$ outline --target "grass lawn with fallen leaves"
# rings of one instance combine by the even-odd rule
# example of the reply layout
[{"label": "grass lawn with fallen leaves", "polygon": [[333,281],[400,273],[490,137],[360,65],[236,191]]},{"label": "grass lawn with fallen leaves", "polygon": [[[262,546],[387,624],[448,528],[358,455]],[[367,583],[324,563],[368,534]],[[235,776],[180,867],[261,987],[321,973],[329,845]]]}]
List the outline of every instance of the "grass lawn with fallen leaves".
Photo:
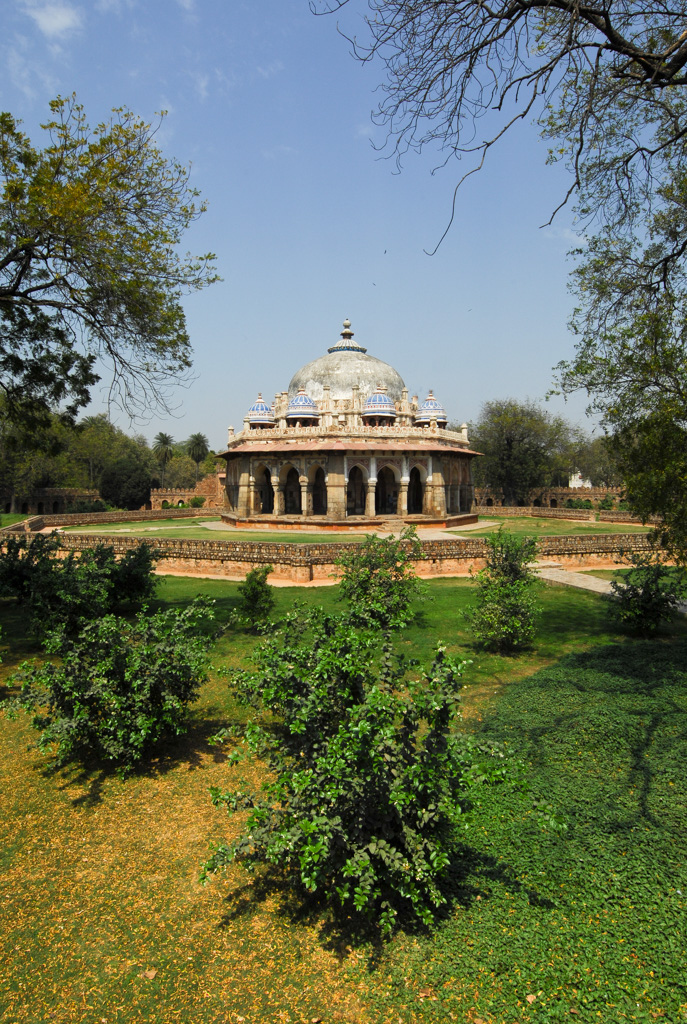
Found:
[{"label": "grass lawn with fallen leaves", "polygon": [[[448,879],[449,911],[433,932],[401,932],[385,946],[358,940],[333,927],[323,907],[294,905],[281,891],[235,867],[201,887],[197,875],[211,843],[236,835],[242,821],[211,805],[208,786],[227,788],[240,777],[258,785],[264,768],[230,767],[209,736],[244,713],[232,703],[221,669],[249,663],[256,638],[236,630],[228,631],[213,649],[213,673],[192,711],[189,734],[175,745],[162,746],[143,768],[125,781],[96,763],[51,771],[46,756],[28,747],[34,737],[28,717],[0,718],[0,1019],[9,1024],[210,1024],[306,1022],[507,1024],[687,1020],[687,962],[684,921],[687,886],[687,627],[684,622],[652,641],[637,641],[610,631],[599,596],[560,587],[541,587],[542,616],[536,648],[514,659],[474,651],[464,616],[475,595],[467,579],[429,582],[418,620],[398,637],[398,645],[426,664],[438,640],[474,661],[465,672],[465,725],[503,743],[523,764],[528,791],[505,785],[480,790]],[[200,592],[215,598],[218,621],[224,622],[237,601],[237,585],[222,581],[164,578],[157,599],[161,605],[180,606]],[[2,676],[5,680],[21,660],[37,650],[21,610],[0,601]],[[276,590],[277,613],[291,609],[295,600],[337,608],[338,588]],[[565,833],[546,827],[536,805],[548,803],[567,825]]]}]

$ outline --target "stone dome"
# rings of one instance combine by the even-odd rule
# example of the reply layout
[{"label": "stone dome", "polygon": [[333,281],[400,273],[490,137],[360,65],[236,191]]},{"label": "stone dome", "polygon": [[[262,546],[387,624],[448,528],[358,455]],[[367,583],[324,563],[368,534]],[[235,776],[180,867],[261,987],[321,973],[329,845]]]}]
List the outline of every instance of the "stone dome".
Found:
[{"label": "stone dome", "polygon": [[400,401],[405,384],[402,378],[392,366],[368,354],[366,349],[354,342],[349,320],[345,320],[340,341],[328,349],[327,354],[307,364],[295,373],[289,385],[288,394],[292,400],[302,388],[315,402],[321,401],[324,394],[324,385],[329,385],[331,400],[351,399],[353,385],[358,385],[360,395],[363,399],[372,395],[379,386],[385,387],[387,396],[393,402]]},{"label": "stone dome", "polygon": [[430,391],[426,400],[420,406],[417,414],[415,418],[415,423],[419,425],[424,425],[429,424],[433,418],[438,423],[445,424],[447,421],[447,415],[443,406],[434,396],[433,392]]}]

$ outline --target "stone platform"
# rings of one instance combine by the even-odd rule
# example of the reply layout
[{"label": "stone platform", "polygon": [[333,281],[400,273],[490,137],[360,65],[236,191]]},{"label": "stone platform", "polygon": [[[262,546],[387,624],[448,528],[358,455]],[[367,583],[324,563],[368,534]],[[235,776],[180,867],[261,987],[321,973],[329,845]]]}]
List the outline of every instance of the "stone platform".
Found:
[{"label": "stone platform", "polygon": [[480,519],[476,513],[457,514],[439,518],[419,515],[399,516],[349,516],[339,520],[327,520],[323,516],[281,515],[263,515],[241,518],[232,513],[221,512],[221,520],[229,526],[239,529],[274,531],[298,531],[311,533],[352,532],[399,533],[407,527],[414,526],[419,532],[423,530],[438,530],[462,528],[477,525]]}]

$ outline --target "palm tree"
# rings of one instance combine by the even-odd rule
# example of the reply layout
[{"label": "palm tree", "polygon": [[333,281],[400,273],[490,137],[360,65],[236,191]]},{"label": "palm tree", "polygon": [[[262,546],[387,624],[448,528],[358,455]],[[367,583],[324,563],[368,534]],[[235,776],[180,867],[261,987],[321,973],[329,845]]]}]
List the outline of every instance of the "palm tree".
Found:
[{"label": "palm tree", "polygon": [[164,488],[164,473],[165,467],[174,455],[174,441],[171,435],[161,432],[155,436],[153,443],[152,451],[155,458],[161,466],[161,484]]},{"label": "palm tree", "polygon": [[186,447],[188,454],[196,464],[196,480],[198,480],[199,472],[199,463],[205,459],[209,452],[209,443],[207,437],[201,433],[195,433],[191,435],[186,443]]}]

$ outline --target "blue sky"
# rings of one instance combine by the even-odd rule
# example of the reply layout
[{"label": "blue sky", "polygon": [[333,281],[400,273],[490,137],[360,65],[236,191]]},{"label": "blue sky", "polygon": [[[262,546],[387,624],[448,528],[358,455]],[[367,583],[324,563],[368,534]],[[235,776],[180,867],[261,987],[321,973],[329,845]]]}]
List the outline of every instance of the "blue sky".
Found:
[{"label": "blue sky", "polygon": [[[466,167],[454,161],[432,175],[441,157],[435,152],[407,155],[401,174],[371,146],[384,142],[384,132],[370,121],[382,68],[354,61],[333,17],[314,17],[303,0],[0,0],[0,56],[6,69],[0,89],[0,108],[22,119],[28,136],[39,146],[50,98],[75,92],[93,124],[115,106],[127,106],[149,121],[162,109],[169,111],[157,138],[164,153],[192,166],[192,182],[208,201],[208,211],[186,235],[189,250],[216,252],[223,281],[185,300],[196,380],[177,394],[177,413],[135,427],[150,438],[163,429],[179,440],[201,430],[216,450],[223,447],[229,423],[238,428],[259,389],[266,397],[286,388],[294,371],[337,341],[344,317],[350,317],[357,341],[398,369],[412,393],[422,396],[432,387],[454,421],[475,419],[483,402],[504,397],[541,399],[551,385],[553,365],[572,354],[574,344],[566,325],[574,302],[566,288],[571,263],[565,254],[576,243],[571,212],[565,210],[552,227],[541,228],[567,187],[564,168],[546,166],[546,148],[533,125],[520,125],[492,154],[485,169],[470,178],[459,192],[455,225],[435,256],[427,257],[446,227],[455,182]],[[584,424],[584,396],[552,400],[547,407]],[[354,0],[338,19],[345,31],[363,33],[364,0]],[[129,421],[113,409],[113,420],[128,431]],[[97,392],[91,412],[103,408]]]}]

